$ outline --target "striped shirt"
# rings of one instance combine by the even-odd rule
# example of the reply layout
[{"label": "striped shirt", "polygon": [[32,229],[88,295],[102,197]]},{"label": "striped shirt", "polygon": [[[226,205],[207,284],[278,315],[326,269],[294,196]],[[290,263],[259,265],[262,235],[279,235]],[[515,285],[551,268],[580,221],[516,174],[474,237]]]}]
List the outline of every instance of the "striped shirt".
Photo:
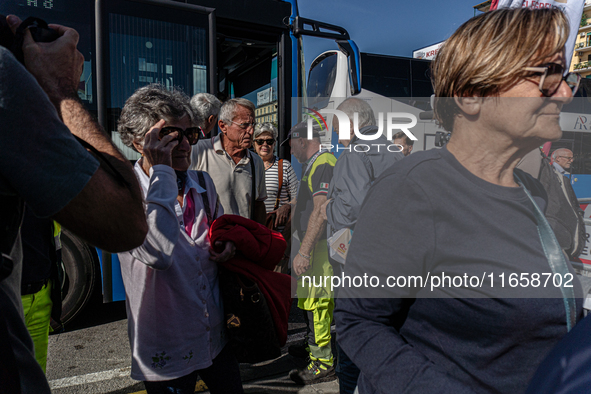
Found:
[{"label": "striped shirt", "polygon": [[[280,197],[279,207],[289,202],[297,196],[297,192],[298,182],[297,177],[289,161],[284,159],[283,162],[283,184]],[[271,167],[265,170],[265,179],[267,195],[267,199],[265,201],[266,212],[268,213],[274,210],[277,194],[279,187],[278,183],[279,159],[274,156],[274,161]]]}]

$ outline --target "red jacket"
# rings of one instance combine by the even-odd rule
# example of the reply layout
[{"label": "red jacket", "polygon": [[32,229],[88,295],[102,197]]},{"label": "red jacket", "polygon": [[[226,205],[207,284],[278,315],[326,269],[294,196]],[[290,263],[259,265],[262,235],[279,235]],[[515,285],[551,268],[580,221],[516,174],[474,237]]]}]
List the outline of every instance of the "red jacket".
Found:
[{"label": "red jacket", "polygon": [[256,282],[265,297],[275,324],[278,339],[281,346],[286,343],[288,322],[292,299],[291,294],[292,280],[289,275],[278,273],[273,271],[281,259],[286,249],[286,242],[280,233],[273,231],[254,221],[237,215],[223,215],[213,222],[210,229],[210,237],[212,246],[218,241],[232,241],[236,246],[236,253],[234,257],[221,264],[229,270],[242,274],[252,281]]}]

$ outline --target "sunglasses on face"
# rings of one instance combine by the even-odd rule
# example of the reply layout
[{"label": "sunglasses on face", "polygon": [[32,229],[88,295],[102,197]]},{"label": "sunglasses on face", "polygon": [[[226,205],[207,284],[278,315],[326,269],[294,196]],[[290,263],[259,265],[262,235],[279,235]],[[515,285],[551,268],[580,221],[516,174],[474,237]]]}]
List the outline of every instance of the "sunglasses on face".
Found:
[{"label": "sunglasses on face", "polygon": [[177,139],[180,145],[182,143],[183,137],[187,137],[188,141],[190,145],[195,145],[199,140],[200,134],[201,136],[202,131],[200,127],[190,127],[184,130],[178,127],[165,127],[160,130],[159,137],[160,140],[165,136],[170,134],[174,132],[178,133]]},{"label": "sunglasses on face", "polygon": [[562,82],[564,80],[571,90],[573,97],[578,89],[580,83],[581,77],[579,74],[569,72],[565,75],[563,75],[564,70],[562,65],[557,63],[549,63],[549,64],[537,67],[525,67],[524,70],[542,74],[539,83],[539,89],[542,94],[547,97],[553,96],[558,90]]},{"label": "sunglasses on face", "polygon": [[275,142],[275,140],[273,139],[255,139],[254,142],[258,145],[262,145],[266,144],[270,146],[272,146]]}]

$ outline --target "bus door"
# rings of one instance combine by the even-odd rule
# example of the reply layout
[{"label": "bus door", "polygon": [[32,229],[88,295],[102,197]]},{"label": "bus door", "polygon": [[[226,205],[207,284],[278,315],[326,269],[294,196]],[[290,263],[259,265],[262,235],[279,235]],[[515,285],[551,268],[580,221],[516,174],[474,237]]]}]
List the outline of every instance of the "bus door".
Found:
[{"label": "bus door", "polygon": [[[126,101],[138,88],[154,82],[169,87],[174,86],[181,89],[189,96],[202,92],[211,92],[215,79],[215,9],[169,1],[145,0],[140,1],[122,0],[97,0],[96,5],[97,101],[99,121],[128,159],[137,160],[140,156],[137,152],[123,144],[117,131],[117,125],[121,111]],[[105,302],[123,300],[125,296],[118,257],[99,250],[103,282],[103,298]]]},{"label": "bus door", "polygon": [[[98,107],[99,117],[117,145],[131,161],[140,158],[138,153],[122,144],[117,131],[117,124],[122,107],[135,90],[150,83],[179,87],[189,96],[202,92],[214,93],[222,100],[237,97],[245,98],[256,104],[255,118],[256,123],[269,122],[281,129],[286,118],[285,96],[289,97],[290,90],[286,90],[282,81],[290,70],[282,60],[289,45],[288,29],[269,25],[260,25],[221,16],[215,9],[183,3],[164,0],[97,0],[97,56],[98,70]],[[103,298],[104,302],[122,300],[125,296],[117,256],[101,252],[103,282]]]},{"label": "bus door", "polygon": [[271,26],[244,24],[237,21],[218,18],[216,26],[217,34],[217,85],[218,95],[222,100],[241,97],[250,100],[255,106],[255,123],[271,123],[280,130],[285,128],[286,116],[285,96],[289,97],[286,93],[286,86],[282,82],[285,71],[284,55],[286,47],[286,29],[278,29]]}]

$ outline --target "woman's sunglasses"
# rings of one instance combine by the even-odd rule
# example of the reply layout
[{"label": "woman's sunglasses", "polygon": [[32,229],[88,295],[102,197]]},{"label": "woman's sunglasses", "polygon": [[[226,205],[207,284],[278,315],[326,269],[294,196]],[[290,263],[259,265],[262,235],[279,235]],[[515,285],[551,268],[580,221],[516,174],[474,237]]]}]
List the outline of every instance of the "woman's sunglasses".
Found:
[{"label": "woman's sunglasses", "polygon": [[573,96],[577,93],[581,78],[579,74],[569,72],[565,75],[563,75],[564,70],[562,65],[557,63],[550,63],[543,66],[535,67],[525,67],[524,70],[536,73],[541,75],[539,83],[539,89],[542,94],[547,97],[553,96],[558,90],[562,82],[565,81],[571,91]]},{"label": "woman's sunglasses", "polygon": [[178,132],[177,140],[181,145],[183,138],[183,136],[187,137],[188,141],[190,145],[195,145],[199,140],[202,130],[200,127],[190,127],[184,130],[178,127],[165,127],[160,130],[159,137],[160,140],[165,136],[170,134],[174,132]]},{"label": "woman's sunglasses", "polygon": [[275,140],[273,139],[255,139],[254,142],[259,145],[268,144],[266,145],[272,146],[275,142]]}]

